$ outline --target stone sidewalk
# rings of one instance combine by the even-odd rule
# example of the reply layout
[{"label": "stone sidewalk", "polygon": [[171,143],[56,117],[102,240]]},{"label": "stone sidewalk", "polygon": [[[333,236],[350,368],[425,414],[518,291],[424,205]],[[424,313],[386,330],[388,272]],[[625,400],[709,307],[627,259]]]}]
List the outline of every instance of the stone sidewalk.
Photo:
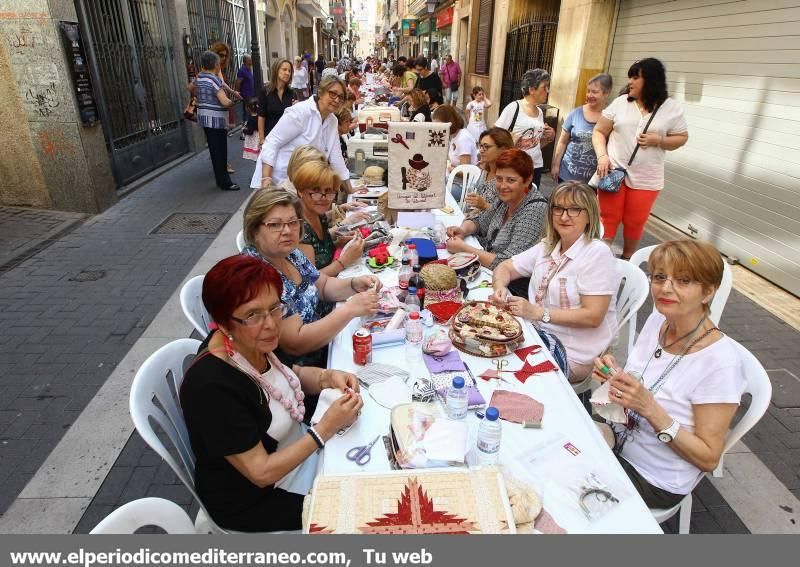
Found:
[{"label": "stone sidewalk", "polygon": [[[0,318],[4,331],[0,336],[0,514],[4,513],[111,373],[159,311],[192,266],[204,254],[217,231],[248,196],[252,162],[241,161],[241,144],[231,137],[229,160],[239,172],[232,176],[244,189],[236,193],[217,190],[207,152],[195,156],[151,181],[103,213],[90,218],[61,238],[50,242],[51,234],[75,217],[50,211],[2,210],[0,220],[14,219],[16,224],[3,225],[0,235],[0,248],[20,251],[25,243],[42,247],[41,251],[0,274]],[[189,213],[192,218],[176,231],[153,233],[173,213]]]}]

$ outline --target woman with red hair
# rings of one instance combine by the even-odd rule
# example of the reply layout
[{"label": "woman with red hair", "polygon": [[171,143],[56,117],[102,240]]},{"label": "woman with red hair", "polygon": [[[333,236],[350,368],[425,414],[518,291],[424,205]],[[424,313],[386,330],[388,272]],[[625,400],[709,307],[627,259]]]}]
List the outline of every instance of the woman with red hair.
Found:
[{"label": "woman with red hair", "polygon": [[[254,257],[239,255],[221,260],[204,278],[202,300],[218,327],[206,339],[197,357],[186,373],[180,389],[180,402],[195,457],[195,486],[202,502],[214,521],[223,528],[239,531],[300,530],[303,499],[310,489],[317,469],[317,453],[336,432],[356,421],[363,404],[355,375],[340,371],[294,365],[291,369],[283,365],[272,352],[278,345],[285,306],[281,301],[282,279],[273,267]],[[310,416],[304,402],[306,395],[314,395],[326,388],[340,389],[342,393],[312,428],[303,424]]]},{"label": "woman with red hair", "polygon": [[[495,182],[498,199],[491,208],[484,211],[474,218],[463,222],[459,227],[448,227],[447,250],[452,253],[465,252],[476,254],[482,265],[493,269],[503,261],[532,247],[539,241],[543,233],[548,201],[536,187],[531,187],[534,171],[532,159],[524,152],[517,149],[509,149],[502,152],[496,162]],[[470,235],[476,236],[483,249],[469,245],[465,240]]]}]

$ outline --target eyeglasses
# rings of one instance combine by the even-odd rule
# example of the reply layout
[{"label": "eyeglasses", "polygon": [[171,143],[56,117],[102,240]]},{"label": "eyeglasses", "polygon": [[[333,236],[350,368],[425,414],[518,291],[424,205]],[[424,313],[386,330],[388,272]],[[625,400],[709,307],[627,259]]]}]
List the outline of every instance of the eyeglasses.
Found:
[{"label": "eyeglasses", "polygon": [[288,307],[282,300],[278,305],[268,310],[253,310],[243,319],[231,316],[232,320],[241,325],[249,327],[254,327],[263,324],[267,317],[269,316],[276,320],[281,320],[288,312]]},{"label": "eyeglasses", "polygon": [[584,208],[576,207],[567,207],[556,206],[552,207],[553,216],[561,217],[566,210],[567,217],[574,218],[580,215]]},{"label": "eyeglasses", "polygon": [[648,275],[648,279],[652,285],[658,286],[660,287],[666,284],[667,281],[671,282],[674,289],[685,289],[691,286],[697,282],[687,277],[667,277],[665,274],[659,273]]},{"label": "eyeglasses", "polygon": [[312,189],[307,192],[312,199],[312,200],[319,201],[336,198],[337,191],[322,191],[318,189]]},{"label": "eyeglasses", "polygon": [[298,219],[294,219],[289,221],[263,221],[261,224],[267,228],[270,232],[277,233],[282,231],[284,227],[288,227],[292,231],[298,228],[301,221]]},{"label": "eyeglasses", "polygon": [[480,144],[476,145],[480,151],[484,151],[484,152],[497,147],[496,145]]},{"label": "eyeglasses", "polygon": [[340,93],[335,91],[327,91],[327,93],[333,101],[343,100],[345,96],[344,93]]}]

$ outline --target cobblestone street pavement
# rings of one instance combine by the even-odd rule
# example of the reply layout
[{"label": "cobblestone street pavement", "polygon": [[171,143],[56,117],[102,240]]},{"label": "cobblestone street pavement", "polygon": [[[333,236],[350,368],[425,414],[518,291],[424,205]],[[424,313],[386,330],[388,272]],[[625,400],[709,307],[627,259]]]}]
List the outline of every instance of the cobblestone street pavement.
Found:
[{"label": "cobblestone street pavement", "polygon": [[[0,339],[0,509],[4,512],[129,349],[213,240],[214,235],[153,235],[149,233],[173,212],[217,212],[231,214],[250,192],[225,193],[212,189],[208,159],[203,153],[162,176],[0,277],[0,313],[7,331]],[[722,316],[721,329],[750,349],[768,369],[774,385],[773,403],[765,417],[745,438],[743,454],[761,462],[780,489],[792,492],[776,506],[762,511],[774,524],[794,529],[800,492],[800,357],[797,350],[799,331],[757,304],[754,300],[734,289]],[[134,432],[122,448],[81,518],[63,529],[85,534],[114,508],[147,495],[167,498],[194,512],[197,506],[166,464]],[[765,529],[757,522],[741,517],[716,487],[719,480],[704,480],[695,491],[691,533],[744,533]],[[725,480],[740,491],[753,478],[736,478],[727,471]],[[649,302],[639,311],[640,328],[653,306]],[[677,531],[675,518],[663,527],[669,532]],[[102,271],[104,276],[95,281],[75,281],[92,277]],[[130,420],[126,412],[107,419]],[[250,172],[246,165],[233,161],[238,170]],[[658,242],[649,233],[642,245]],[[245,187],[245,174],[235,179]]]}]

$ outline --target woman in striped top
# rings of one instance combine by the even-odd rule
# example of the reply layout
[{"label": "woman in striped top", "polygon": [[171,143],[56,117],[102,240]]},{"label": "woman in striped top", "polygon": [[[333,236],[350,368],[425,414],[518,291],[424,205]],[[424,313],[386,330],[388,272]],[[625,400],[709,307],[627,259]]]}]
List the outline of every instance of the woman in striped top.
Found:
[{"label": "woman in striped top", "polygon": [[235,103],[226,95],[223,82],[218,75],[220,60],[219,56],[212,51],[205,51],[201,57],[201,70],[196,79],[197,113],[198,123],[204,130],[208,145],[217,186],[223,190],[239,191],[240,187],[231,181],[227,168],[227,138],[228,110]]}]

